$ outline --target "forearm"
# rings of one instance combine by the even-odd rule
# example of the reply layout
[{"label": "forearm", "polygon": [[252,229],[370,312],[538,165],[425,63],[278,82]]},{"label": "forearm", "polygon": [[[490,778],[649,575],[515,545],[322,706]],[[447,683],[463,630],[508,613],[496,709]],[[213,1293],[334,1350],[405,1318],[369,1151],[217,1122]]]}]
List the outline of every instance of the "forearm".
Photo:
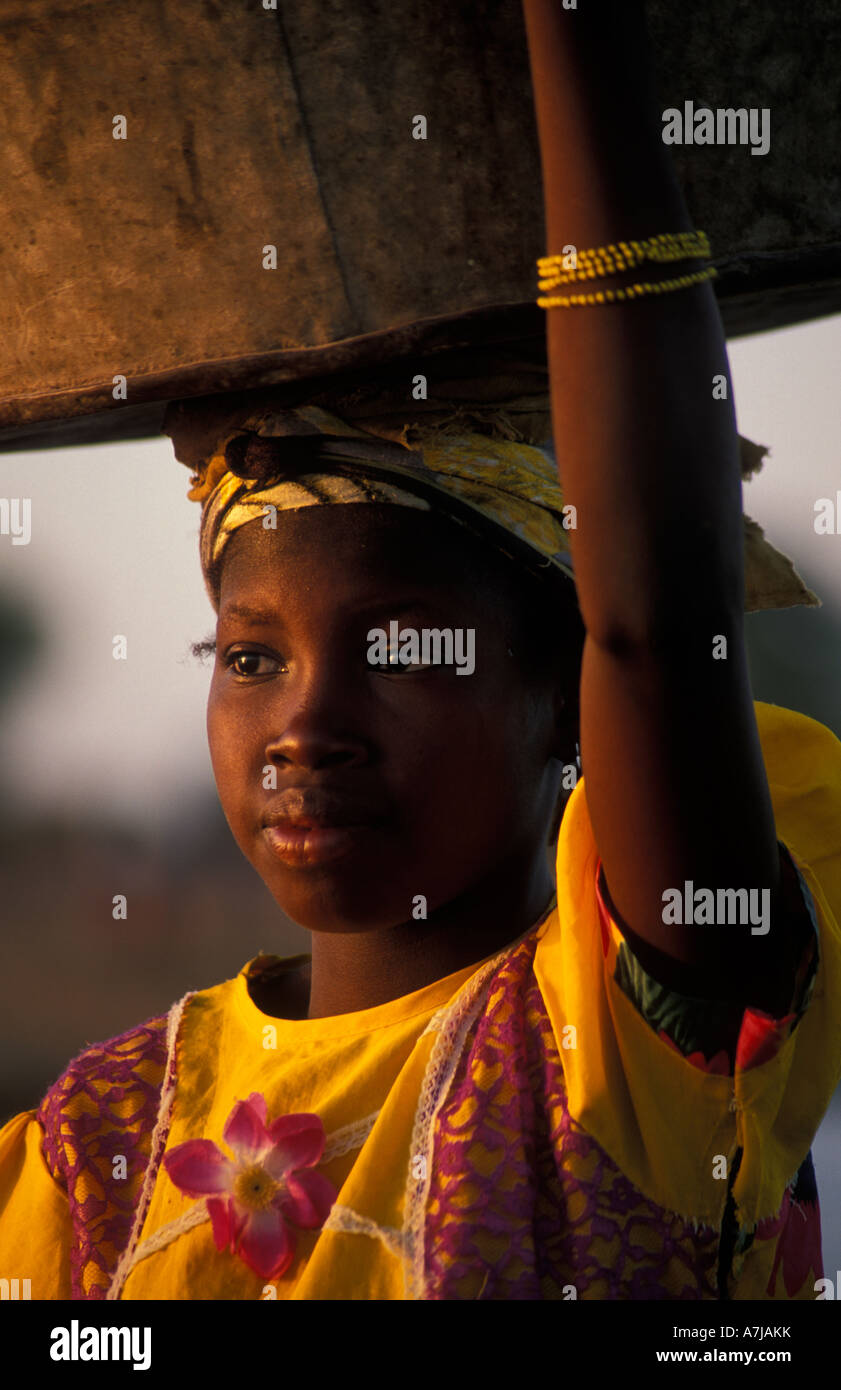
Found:
[{"label": "forearm", "polygon": [[[728,373],[723,331],[712,286],[705,284],[604,305],[546,310],[554,440],[566,502],[577,507],[576,528],[569,531],[579,604],[587,631],[581,685],[581,751],[587,806],[614,909],[639,943],[695,973],[704,986],[771,1010],[790,997],[802,924],[788,922],[780,896],[780,869],[774,817],[755,718],[743,634],[744,585],[741,483],[732,399],[713,396],[713,377]],[[560,0],[524,0],[543,165],[548,255],[693,229],[662,136],[640,0],[579,0],[579,10],[564,10]],[[758,937],[746,923],[719,933],[702,924],[676,925],[663,919],[664,894],[689,880],[705,886],[769,890],[771,929]],[[700,266],[699,261],[644,264],[603,286],[676,277]],[[714,638],[727,638],[726,659],[714,659]],[[603,287],[591,281],[564,288],[564,294]]]},{"label": "forearm", "polygon": [[[566,500],[577,508],[577,529],[569,531],[580,605],[589,636],[612,646],[681,628],[685,634],[727,614],[739,625],[743,603],[741,492],[733,401],[713,398],[713,376],[727,372],[726,347],[714,293],[707,281],[693,288],[592,308],[547,310],[547,336],[555,445]],[[543,168],[547,254],[558,254],[569,243],[579,250],[658,234],[693,229],[661,130],[640,0],[580,0],[579,10],[565,11],[558,0],[524,0]],[[699,261],[672,265],[643,264],[633,279],[667,278],[699,268]],[[571,286],[572,291],[593,289],[593,282]],[[616,286],[629,277],[604,282]]]}]

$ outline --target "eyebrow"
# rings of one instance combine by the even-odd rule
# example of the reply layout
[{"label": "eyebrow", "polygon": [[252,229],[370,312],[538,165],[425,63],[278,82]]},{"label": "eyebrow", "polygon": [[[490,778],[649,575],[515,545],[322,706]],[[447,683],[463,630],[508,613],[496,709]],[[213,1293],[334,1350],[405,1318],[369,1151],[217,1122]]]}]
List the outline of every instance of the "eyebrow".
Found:
[{"label": "eyebrow", "polygon": [[255,624],[268,624],[277,621],[280,615],[279,610],[273,609],[263,609],[250,606],[244,603],[231,603],[224,606],[219,615],[219,619],[238,617]]}]

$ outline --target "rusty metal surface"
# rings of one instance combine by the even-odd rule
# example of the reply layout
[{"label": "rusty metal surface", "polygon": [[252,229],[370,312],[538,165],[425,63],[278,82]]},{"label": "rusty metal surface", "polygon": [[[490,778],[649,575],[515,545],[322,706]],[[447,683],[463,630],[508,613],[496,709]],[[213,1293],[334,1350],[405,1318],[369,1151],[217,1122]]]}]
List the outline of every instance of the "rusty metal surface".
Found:
[{"label": "rusty metal surface", "polygon": [[[469,343],[541,334],[533,261],[545,250],[538,150],[520,0],[279,0],[279,10],[217,0],[6,0],[0,11],[0,200],[4,229],[0,257],[0,442],[5,448],[158,432],[162,402],[176,397],[262,385]],[[841,310],[838,62],[841,4],[818,0],[806,7],[721,0],[696,6],[653,0],[649,9],[663,105],[770,107],[771,149],[757,157],[745,145],[673,148],[695,224],[708,230],[716,257],[727,257],[717,289],[728,334],[752,332]],[[412,117],[426,115],[428,139],[412,139]],[[263,269],[262,247],[277,245],[278,269]],[[128,378],[126,402],[111,396],[116,374]],[[116,115],[126,117],[126,140],[111,137]]]}]

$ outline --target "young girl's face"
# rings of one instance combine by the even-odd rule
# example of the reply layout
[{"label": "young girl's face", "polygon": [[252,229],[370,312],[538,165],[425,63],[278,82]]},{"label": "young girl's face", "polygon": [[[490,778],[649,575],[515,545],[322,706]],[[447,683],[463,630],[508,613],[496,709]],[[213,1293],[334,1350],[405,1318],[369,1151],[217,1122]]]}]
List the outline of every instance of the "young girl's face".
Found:
[{"label": "young girl's face", "polygon": [[[216,658],[208,706],[208,736],[219,796],[235,839],[286,914],[312,931],[347,932],[392,926],[432,912],[501,873],[517,872],[543,854],[560,777],[559,696],[549,688],[537,692],[523,684],[508,601],[470,569],[475,552],[434,515],[392,506],[346,504],[279,512],[276,531],[251,522],[234,533],[226,549],[222,572]],[[475,629],[475,670],[462,676],[456,664],[419,669],[370,665],[368,633],[395,620],[400,628]]]}]

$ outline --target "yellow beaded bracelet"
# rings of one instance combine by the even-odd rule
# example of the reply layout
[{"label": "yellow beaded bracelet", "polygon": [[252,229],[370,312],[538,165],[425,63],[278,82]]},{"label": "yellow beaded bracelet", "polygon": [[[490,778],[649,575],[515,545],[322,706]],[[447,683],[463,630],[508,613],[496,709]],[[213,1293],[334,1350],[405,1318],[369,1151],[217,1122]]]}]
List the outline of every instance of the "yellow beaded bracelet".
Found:
[{"label": "yellow beaded bracelet", "polygon": [[543,298],[537,300],[538,306],[546,309],[554,307],[583,307],[634,299],[646,294],[657,294],[689,287],[717,276],[716,268],[710,267],[704,270],[669,280],[641,283],[614,290],[605,290],[584,294]]},{"label": "yellow beaded bracelet", "polygon": [[564,265],[569,256],[563,254],[540,257],[537,263],[539,274],[548,282],[540,288],[550,288],[557,284],[616,273],[633,267],[645,260],[664,262],[683,259],[710,258],[710,246],[706,233],[698,231],[673,234],[659,234],[642,241],[620,242],[575,253],[576,268],[570,269]]}]

